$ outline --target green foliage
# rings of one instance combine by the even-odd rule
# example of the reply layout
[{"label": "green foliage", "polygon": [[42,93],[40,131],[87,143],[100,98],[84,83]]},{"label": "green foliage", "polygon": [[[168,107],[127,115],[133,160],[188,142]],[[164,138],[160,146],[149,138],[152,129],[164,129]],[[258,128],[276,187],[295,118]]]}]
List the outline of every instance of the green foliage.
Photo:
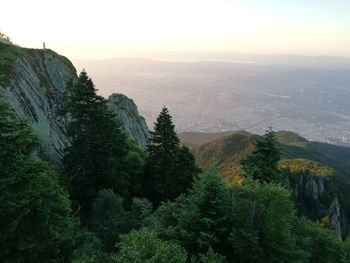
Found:
[{"label": "green foliage", "polygon": [[350,262],[350,239],[349,237],[344,241],[343,245],[345,256],[345,261],[343,262]]},{"label": "green foliage", "polygon": [[294,228],[294,232],[297,239],[297,246],[304,251],[305,262],[316,263],[345,262],[346,252],[344,248],[344,244],[336,238],[333,232],[329,230],[320,227],[313,223],[302,218],[296,222]]},{"label": "green foliage", "polygon": [[113,251],[116,244],[119,240],[120,235],[127,233],[133,229],[139,229],[147,224],[147,220],[150,216],[152,211],[152,206],[150,202],[144,199],[134,198],[132,201],[131,207],[128,211],[124,209],[123,198],[122,198],[111,190],[101,190],[96,197],[93,203],[90,217],[89,226],[91,230],[101,241],[103,245],[103,251],[108,253]]},{"label": "green foliage", "polygon": [[101,190],[96,197],[95,201],[93,203],[91,211],[90,224],[91,229],[102,242],[104,246],[104,251],[112,251],[119,238],[119,234],[125,233],[124,226],[124,222],[126,219],[126,215],[123,206],[123,200],[118,194],[114,194],[112,190]]},{"label": "green foliage", "polygon": [[149,147],[145,165],[144,173],[142,183],[142,190],[140,195],[144,196],[158,206],[160,202],[168,200],[173,200],[181,194],[186,192],[191,186],[193,181],[197,176],[199,171],[194,158],[187,147],[179,147],[179,142],[172,119],[167,108],[164,107],[158,117],[152,135],[152,143]]},{"label": "green foliage", "polygon": [[112,262],[121,263],[185,263],[187,259],[186,251],[174,242],[168,241],[164,241],[158,238],[156,234],[152,231],[147,229],[142,229],[138,231],[134,230],[128,234],[121,237],[121,241],[118,245],[119,251],[117,255],[113,257]]},{"label": "green foliage", "polygon": [[16,120],[14,114],[4,102],[0,100],[0,216],[0,244],[1,248],[0,257],[3,262],[42,262],[42,258],[47,262],[65,262],[69,261],[79,236],[78,223],[72,216],[68,195],[59,184],[57,176],[47,163],[33,160],[32,157],[38,141],[27,122]]},{"label": "green foliage", "polygon": [[231,233],[231,242],[233,254],[233,258],[240,262],[294,262],[293,259],[296,253],[295,243],[291,232],[295,216],[295,212],[292,201],[290,199],[290,193],[282,187],[271,184],[265,184],[261,185],[257,182],[253,181],[249,181],[243,186],[233,186],[231,189],[231,213],[234,222]]},{"label": "green foliage", "polygon": [[270,128],[266,133],[262,139],[258,139],[253,142],[255,148],[251,154],[241,161],[241,167],[243,171],[243,176],[262,182],[281,182],[281,173],[277,166],[277,165],[281,158],[281,154],[277,144],[276,138],[274,133]]},{"label": "green foliage", "polygon": [[86,232],[82,243],[74,252],[72,262],[75,263],[98,263],[107,262],[108,258],[109,258],[108,254],[103,253],[103,246],[101,242],[94,234],[87,232]]},{"label": "green foliage", "polygon": [[202,175],[200,179],[195,182],[193,188],[187,196],[180,197],[173,203],[168,203],[163,205],[158,209],[157,214],[159,222],[157,229],[161,236],[167,239],[173,239],[178,240],[183,247],[192,255],[196,255],[205,254],[211,246],[215,251],[223,254],[227,251],[227,247],[229,235],[229,225],[230,219],[227,214],[228,208],[229,192],[222,180],[215,171],[209,171]]},{"label": "green foliage", "polygon": [[[129,163],[135,160],[135,156],[129,154],[131,147],[116,121],[114,116],[108,109],[106,100],[102,97],[97,95],[92,80],[87,76],[86,72],[81,72],[80,76],[69,88],[65,107],[62,112],[67,113],[70,118],[70,122],[67,128],[67,132],[71,140],[71,145],[66,151],[64,158],[65,173],[71,181],[71,191],[72,199],[78,202],[81,208],[83,218],[89,209],[98,191],[104,189],[111,189],[124,197],[129,197],[130,193],[130,177],[138,168],[134,168],[135,164],[143,165],[141,161],[137,163]],[[132,170],[129,174],[129,169]]]},{"label": "green foliage", "polygon": [[[184,247],[194,260],[206,262],[225,262],[225,259],[229,262],[308,262],[308,256],[312,248],[300,246],[299,237],[294,225],[298,220],[293,203],[290,198],[290,192],[280,186],[271,183],[261,184],[259,182],[246,180],[244,185],[234,185],[230,187],[226,186],[216,172],[212,170],[202,175],[195,183],[192,190],[186,196],[181,196],[174,201],[166,203],[159,207],[155,215],[156,221],[154,228],[162,239],[169,240],[175,240]],[[335,239],[334,233],[330,236]],[[316,237],[312,242],[316,242]]]},{"label": "green foliage", "polygon": [[317,162],[300,158],[296,159],[281,160],[278,164],[278,167],[289,173],[294,174],[299,174],[313,176],[330,176],[334,174],[334,170],[328,167]]},{"label": "green foliage", "polygon": [[11,44],[6,44],[0,43],[0,84],[4,86],[9,85],[10,77],[10,76],[12,72],[16,61],[18,57],[24,53],[22,49],[18,47]]},{"label": "green foliage", "polygon": [[205,255],[200,255],[198,263],[222,263],[226,262],[225,257],[222,256],[214,252],[215,251],[211,248],[209,248]]}]

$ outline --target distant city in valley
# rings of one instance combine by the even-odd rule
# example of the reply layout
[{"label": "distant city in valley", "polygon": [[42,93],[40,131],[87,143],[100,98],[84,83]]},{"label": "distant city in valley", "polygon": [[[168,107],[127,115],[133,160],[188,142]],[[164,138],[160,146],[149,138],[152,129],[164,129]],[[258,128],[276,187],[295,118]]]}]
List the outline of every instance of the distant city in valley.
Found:
[{"label": "distant city in valley", "polygon": [[296,132],[310,140],[339,144],[350,144],[350,59],[339,57],[310,57],[287,55],[252,55],[228,53],[185,53],[172,56],[165,54],[151,57],[157,59],[129,58],[121,58],[106,60],[75,60],[75,66],[79,69],[85,68],[104,97],[116,92],[125,94],[135,101],[151,129],[155,120],[163,105],[167,106],[173,116],[178,132],[189,131],[217,132],[243,129],[255,133],[262,134],[269,126],[276,130],[288,130]]}]

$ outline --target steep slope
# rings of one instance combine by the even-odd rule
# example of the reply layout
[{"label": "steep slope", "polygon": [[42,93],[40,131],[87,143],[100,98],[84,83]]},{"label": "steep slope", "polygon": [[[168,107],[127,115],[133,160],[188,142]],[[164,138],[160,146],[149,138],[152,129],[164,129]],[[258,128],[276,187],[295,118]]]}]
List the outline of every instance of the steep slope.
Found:
[{"label": "steep slope", "polygon": [[65,120],[57,117],[55,109],[61,105],[63,101],[63,96],[67,82],[76,76],[76,71],[71,62],[67,59],[50,50],[44,50],[26,49],[8,45],[9,46],[0,45],[0,73],[0,88],[2,88],[5,100],[13,107],[18,117],[31,119],[34,131],[37,133],[42,143],[42,150],[41,155],[55,165],[59,165],[63,150],[68,145],[68,141],[64,130]]},{"label": "steep slope", "polygon": [[338,239],[342,239],[344,234],[347,232],[347,219],[345,214],[349,212],[347,206],[344,202],[340,205],[338,194],[339,191],[336,188],[336,179],[334,170],[313,161],[302,159],[287,159],[289,160],[284,160],[279,163],[280,168],[284,171],[286,184],[291,188],[294,202],[299,213],[306,216],[312,220],[316,221],[320,221],[323,219],[329,220],[329,222],[333,227],[338,238]]},{"label": "steep slope", "polygon": [[[65,128],[68,121],[57,115],[57,110],[63,103],[64,94],[66,90],[67,83],[76,77],[76,70],[71,62],[66,58],[48,49],[28,49],[0,42],[0,93],[5,99],[14,109],[18,118],[31,120],[33,128],[41,140],[41,151],[37,154],[57,167],[61,166],[61,159],[64,149],[70,143],[66,135]],[[121,123],[124,130],[129,136],[134,141],[142,147],[148,144],[147,137],[149,131],[144,120],[138,113],[136,105],[129,98],[120,95],[110,96],[110,107],[116,114],[118,119]]]},{"label": "steep slope", "polygon": [[108,104],[109,108],[115,113],[118,121],[120,122],[125,133],[130,135],[133,140],[144,149],[150,144],[150,134],[146,123],[144,118],[139,115],[137,107],[133,100],[129,99],[129,98],[122,94],[112,94],[108,99],[109,103]]}]

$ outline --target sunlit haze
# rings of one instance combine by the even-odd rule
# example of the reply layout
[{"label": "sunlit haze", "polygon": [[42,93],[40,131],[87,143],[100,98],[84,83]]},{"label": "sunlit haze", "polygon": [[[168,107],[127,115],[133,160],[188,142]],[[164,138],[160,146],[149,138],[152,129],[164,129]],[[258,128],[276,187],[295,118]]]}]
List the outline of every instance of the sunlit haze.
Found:
[{"label": "sunlit haze", "polygon": [[217,51],[255,53],[261,54],[282,53],[308,55],[329,55],[350,56],[350,1],[346,0],[234,0],[103,0],[96,1],[82,0],[70,1],[66,0],[54,1],[35,0],[29,1],[12,0],[1,3],[0,30],[10,36],[14,42],[22,46],[40,48],[43,41],[50,48],[71,58],[106,58],[131,55],[140,56],[145,52],[158,51]]}]

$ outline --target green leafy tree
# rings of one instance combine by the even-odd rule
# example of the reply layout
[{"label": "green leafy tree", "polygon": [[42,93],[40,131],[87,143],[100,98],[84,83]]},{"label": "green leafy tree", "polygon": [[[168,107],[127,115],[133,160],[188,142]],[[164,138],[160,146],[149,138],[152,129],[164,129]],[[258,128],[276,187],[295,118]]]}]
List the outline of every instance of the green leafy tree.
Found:
[{"label": "green leafy tree", "polygon": [[67,128],[67,132],[71,140],[71,145],[67,149],[63,160],[66,174],[70,180],[71,188],[71,195],[73,200],[78,203],[81,209],[82,215],[87,214],[94,199],[99,190],[106,189],[112,189],[124,197],[129,195],[130,174],[128,172],[128,152],[130,148],[127,141],[126,136],[121,130],[115,119],[115,117],[107,107],[107,101],[102,97],[96,94],[96,90],[92,81],[83,70],[75,81],[69,86],[66,100],[66,104],[63,110],[69,117],[70,121]]},{"label": "green leafy tree", "polygon": [[261,184],[255,181],[250,181],[242,185],[234,185],[230,187],[224,183],[215,170],[210,170],[202,175],[193,185],[193,189],[186,195],[178,197],[175,201],[166,203],[158,208],[155,215],[156,221],[154,227],[161,238],[178,241],[195,260],[209,262],[213,257],[218,262],[269,262],[295,262],[294,259],[302,255],[302,249],[296,245],[296,240],[293,234],[293,224],[296,219],[293,203],[290,199],[290,193],[282,187],[271,184]]},{"label": "green leafy tree", "polygon": [[299,255],[295,243],[295,239],[292,234],[293,224],[296,219],[293,203],[290,199],[290,193],[282,187],[271,184],[260,184],[254,181],[250,181],[243,186],[233,186],[231,189],[231,206],[230,211],[233,221],[230,240],[232,248],[230,258],[234,258],[238,262],[294,262],[295,258]]},{"label": "green leafy tree", "polygon": [[218,176],[216,171],[212,170],[202,175],[194,184],[192,189],[187,196],[181,196],[173,203],[169,203],[165,204],[158,209],[157,214],[159,222],[158,231],[161,237],[178,240],[183,247],[192,255],[198,256],[207,252],[209,248],[213,248],[215,252],[222,254],[226,253],[230,231],[230,219],[227,212],[229,208],[229,192],[221,177]]},{"label": "green leafy tree", "polygon": [[241,161],[241,165],[243,176],[257,180],[261,182],[281,182],[281,172],[277,165],[281,158],[281,154],[277,144],[276,138],[274,132],[270,129],[265,134],[262,139],[258,139],[254,141],[255,148],[251,154]]},{"label": "green leafy tree", "polygon": [[210,247],[206,253],[207,254],[200,255],[198,263],[223,263],[227,262],[224,256],[222,256],[214,252],[215,251],[211,248]]},{"label": "green leafy tree", "polygon": [[125,227],[125,221],[127,220],[126,213],[123,206],[123,199],[117,194],[116,194],[111,190],[101,190],[96,197],[93,203],[91,211],[90,224],[90,228],[102,242],[104,246],[104,251],[109,252],[113,250],[115,246],[119,239],[119,235],[125,232],[124,225]]},{"label": "green leafy tree", "polygon": [[0,233],[0,257],[2,262],[42,262],[43,258],[47,262],[70,262],[73,250],[77,245],[79,238],[78,222],[72,216],[68,195],[59,184],[57,176],[46,162],[33,160],[33,155],[38,146],[38,140],[32,132],[29,122],[17,120],[13,112],[6,103],[0,100]]},{"label": "green leafy tree", "polygon": [[135,229],[128,234],[121,237],[121,241],[118,245],[119,251],[117,255],[112,258],[112,262],[121,263],[185,263],[187,259],[187,255],[183,248],[177,244],[173,242],[169,241],[164,241],[158,238],[155,232],[147,229],[143,229],[136,231]]},{"label": "green leafy tree", "polygon": [[295,222],[294,230],[294,234],[297,239],[297,243],[298,247],[304,251],[304,256],[308,262],[313,263],[340,262],[350,262],[346,260],[346,242],[344,243],[336,238],[336,236],[334,232],[330,230],[322,228],[316,224],[304,218],[302,218]]},{"label": "green leafy tree", "polygon": [[146,199],[133,198],[130,209],[126,210],[124,207],[124,200],[117,194],[110,190],[101,190],[96,197],[92,206],[89,224],[90,229],[101,241],[103,245],[103,252],[109,253],[113,251],[117,242],[119,242],[120,235],[127,233],[132,230],[141,228],[148,224],[147,220],[152,215],[152,204]]},{"label": "green leafy tree", "polygon": [[164,106],[157,119],[151,139],[152,143],[149,147],[148,152],[148,156],[146,159],[144,174],[142,182],[142,191],[141,195],[145,197],[157,205],[162,201],[168,200],[172,200],[181,194],[186,192],[191,186],[193,181],[198,174],[199,169],[197,167],[193,156],[186,147],[180,147],[179,140],[175,131],[175,126],[167,108]]}]

